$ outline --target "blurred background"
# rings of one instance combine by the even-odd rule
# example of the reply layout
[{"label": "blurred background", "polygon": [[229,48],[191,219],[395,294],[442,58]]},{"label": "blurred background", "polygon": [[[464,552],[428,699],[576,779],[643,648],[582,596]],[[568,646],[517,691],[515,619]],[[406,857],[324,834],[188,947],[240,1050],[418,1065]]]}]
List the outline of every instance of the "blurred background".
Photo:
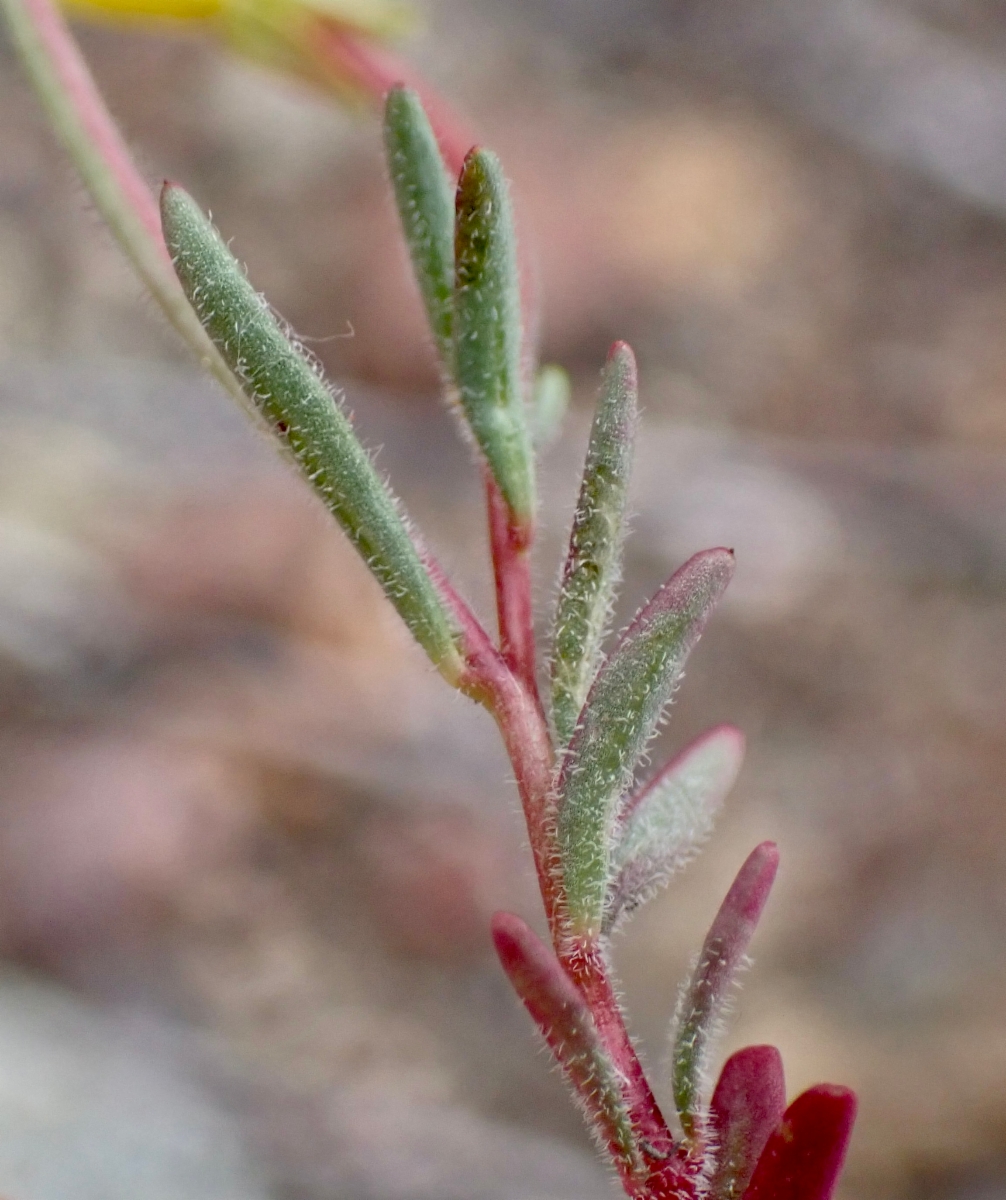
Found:
[{"label": "blurred background", "polygon": [[[749,759],[707,852],[621,934],[615,952],[635,1033],[663,1098],[666,1032],[678,985],[735,870],[757,840],[777,839],[784,862],[724,1051],[758,1040],[781,1046],[791,1093],[825,1079],[855,1086],[862,1107],[841,1195],[847,1200],[998,1200],[1006,1195],[1006,345],[1006,13],[989,0],[424,0],[426,31],[404,49],[504,157],[539,278],[543,355],[570,368],[575,397],[564,440],[545,456],[537,596],[544,623],[573,500],[599,369],[613,338],[628,339],[639,354],[644,410],[622,617],[693,551],[722,542],[738,549],[738,577],[693,659],[658,757],[714,722],[734,721],[749,735]],[[501,906],[535,919],[539,909],[509,772],[488,718],[439,683],[321,509],[193,366],[127,268],[53,140],[0,32],[0,1062],[0,1188],[14,1200],[589,1200],[616,1195],[489,950],[488,915]],[[210,210],[253,278],[344,387],[359,429],[464,590],[487,615],[486,557],[475,474],[437,400],[436,375],[388,198],[375,121],[191,39],[82,28],[85,51],[150,180],[177,178]]]}]

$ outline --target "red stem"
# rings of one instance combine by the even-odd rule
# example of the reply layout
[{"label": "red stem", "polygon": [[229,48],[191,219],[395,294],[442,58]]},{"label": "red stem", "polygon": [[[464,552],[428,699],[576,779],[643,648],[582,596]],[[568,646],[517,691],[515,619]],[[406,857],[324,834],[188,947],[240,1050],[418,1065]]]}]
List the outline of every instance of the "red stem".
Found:
[{"label": "red stem", "polygon": [[460,682],[461,690],[488,708],[496,720],[515,774],[542,896],[551,929],[555,927],[558,909],[555,865],[557,858],[554,830],[549,820],[553,752],[550,735],[536,694],[531,694],[510,668],[471,609],[455,590],[436,561],[425,554],[424,563],[442,598],[453,614],[460,632],[468,673]]},{"label": "red stem", "polygon": [[556,947],[561,964],[580,989],[592,1014],[600,1036],[624,1081],[624,1094],[635,1128],[643,1140],[643,1146],[652,1170],[665,1174],[670,1170],[684,1179],[687,1171],[675,1154],[675,1143],[653,1094],[627,1031],[611,980],[610,973],[599,944],[567,941]]},{"label": "red stem", "polygon": [[536,675],[535,652],[530,570],[530,547],[533,534],[526,524],[515,522],[492,475],[485,470],[490,541],[494,571],[501,652],[505,661],[540,707]]},{"label": "red stem", "polygon": [[434,89],[405,61],[392,52],[333,20],[319,20],[318,25],[318,45],[324,58],[342,78],[347,78],[380,103],[391,86],[404,83],[418,94],[428,115],[447,167],[455,178],[459,176],[467,154],[477,140],[449,103]]},{"label": "red stem", "polygon": [[158,208],[150,189],[137,171],[125,142],[119,132],[60,12],[49,0],[24,0],[35,30],[62,85],[72,100],[76,114],[135,215],[155,242],[162,248],[165,261],[170,267],[170,258],[164,245]]}]

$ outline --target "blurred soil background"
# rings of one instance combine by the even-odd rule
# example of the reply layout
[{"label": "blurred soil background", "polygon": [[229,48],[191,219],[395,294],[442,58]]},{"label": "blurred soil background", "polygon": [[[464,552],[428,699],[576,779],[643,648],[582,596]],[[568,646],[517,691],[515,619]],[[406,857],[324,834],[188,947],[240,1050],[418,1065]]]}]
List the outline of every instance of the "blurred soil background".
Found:
[{"label": "blurred soil background", "polygon": [[[784,863],[726,1047],[767,1040],[782,1047],[791,1092],[824,1079],[856,1086],[862,1107],[842,1194],[847,1200],[999,1200],[1006,1183],[1006,16],[986,0],[426,0],[427,31],[407,51],[476,124],[507,165],[539,276],[544,356],[571,369],[576,397],[565,440],[545,457],[538,595],[544,625],[601,363],[616,336],[637,348],[645,408],[622,617],[691,552],[718,543],[738,548],[738,578],[693,660],[658,755],[715,722],[734,721],[749,734],[749,760],[708,851],[621,935],[616,953],[635,1032],[658,1081],[676,988],[733,873],[755,841],[777,839]],[[0,949],[0,1188],[14,1200],[255,1200],[582,1200],[615,1195],[488,948],[487,917],[498,906],[538,914],[512,782],[488,718],[440,685],[320,508],[192,367],[101,227],[0,40]],[[484,544],[475,475],[436,397],[436,377],[385,188],[376,123],[188,40],[88,28],[84,48],[151,180],[176,177],[210,210],[255,280],[345,388],[360,429],[462,587],[488,613]]]}]

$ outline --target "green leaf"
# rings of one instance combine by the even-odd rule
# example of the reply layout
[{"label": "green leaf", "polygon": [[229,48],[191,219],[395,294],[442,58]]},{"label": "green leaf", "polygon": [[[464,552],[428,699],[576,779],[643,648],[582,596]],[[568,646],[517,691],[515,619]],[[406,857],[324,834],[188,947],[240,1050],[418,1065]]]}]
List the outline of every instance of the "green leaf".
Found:
[{"label": "green leaf", "polygon": [[611,862],[611,877],[604,920],[604,933],[611,933],[619,924],[665,885],[674,873],[690,861],[710,833],[714,817],[736,779],[743,757],[744,739],[740,731],[730,726],[721,726],[706,732],[668,763],[651,781],[627,799],[618,812]]},{"label": "green leaf", "polygon": [[679,680],[687,657],[700,635],[711,610],[729,581],[733,568],[733,553],[719,549],[699,553],[678,570],[634,619],[599,672],[586,701],[561,769],[558,784],[558,837],[565,893],[568,934],[576,939],[595,940],[601,933],[608,886],[617,802],[630,783],[635,768]]},{"label": "green leaf", "polygon": [[378,475],[332,392],[306,357],[288,338],[263,298],[251,287],[241,268],[191,197],[177,186],[165,185],[161,200],[164,234],[179,280],[203,326],[263,416],[296,459],[304,475],[339,522],[422,647],[446,678],[456,684],[464,668],[450,617],[429,576],[394,497]]},{"label": "green leaf", "polygon": [[744,963],[746,952],[770,892],[778,868],[779,854],[774,843],[766,842],[756,847],[745,861],[714,919],[689,983],[682,991],[675,1020],[676,1031],[672,1048],[673,1094],[685,1137],[690,1140],[701,1140],[705,1120],[704,1103],[708,1063],[714,1039],[721,1032],[723,1015],[736,974]]},{"label": "green leaf", "polygon": [[555,613],[551,673],[552,716],[559,747],[568,745],[594,676],[620,573],[627,492],[631,468],[637,411],[637,385],[635,361],[631,350],[625,343],[616,343],[610,352],[588,446],[586,461]]},{"label": "green leaf", "polygon": [[454,349],[455,379],[465,417],[510,511],[520,525],[529,527],[533,522],[535,500],[532,452],[525,414],[519,280],[512,212],[508,191],[498,159],[489,151],[474,149],[466,159],[457,191],[455,233]]},{"label": "green leaf", "polygon": [[453,184],[446,171],[431,124],[417,94],[410,89],[399,86],[391,89],[386,100],[384,120],[384,138],[387,161],[401,223],[432,334],[446,375],[453,378],[454,196]]},{"label": "green leaf", "polygon": [[544,449],[552,443],[558,436],[570,402],[571,386],[568,373],[559,365],[549,364],[540,369],[534,383],[531,410],[531,427],[533,444],[536,450]]}]

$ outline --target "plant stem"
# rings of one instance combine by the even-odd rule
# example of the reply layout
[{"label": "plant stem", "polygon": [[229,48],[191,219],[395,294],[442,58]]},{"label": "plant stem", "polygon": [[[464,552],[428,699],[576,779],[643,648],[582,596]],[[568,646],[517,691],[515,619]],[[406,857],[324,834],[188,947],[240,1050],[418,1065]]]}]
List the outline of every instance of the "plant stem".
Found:
[{"label": "plant stem", "polygon": [[600,1035],[624,1081],[624,1096],[636,1129],[644,1142],[644,1151],[650,1160],[662,1165],[671,1157],[676,1146],[646,1078],[628,1033],[602,950],[598,943],[571,942],[560,935],[556,940],[556,948],[560,963],[580,989],[592,1013]]},{"label": "plant stem", "polygon": [[438,591],[451,612],[460,632],[468,673],[459,683],[460,690],[487,708],[497,721],[515,775],[543,901],[550,928],[558,928],[558,896],[557,853],[554,824],[549,818],[553,765],[553,749],[547,725],[536,696],[531,695],[511,670],[468,605],[457,593],[436,561],[427,557],[424,563]]},{"label": "plant stem", "polygon": [[200,362],[249,413],[254,412],[239,384],[201,326],[175,276],[161,232],[159,212],[152,193],[138,171],[64,19],[49,0],[0,0],[16,49],[59,138],[70,155],[104,220],[136,271],[160,305],[171,324],[196,355]]},{"label": "plant stem", "polygon": [[505,661],[540,707],[536,673],[529,556],[532,533],[522,524],[515,522],[490,472],[485,470],[490,541],[494,571],[501,652]]},{"label": "plant stem", "polygon": [[318,50],[341,77],[348,78],[380,104],[392,86],[403,84],[418,94],[429,118],[448,170],[456,181],[461,172],[466,155],[477,140],[448,102],[426,83],[422,76],[395,54],[333,20],[318,20],[316,31]]}]

